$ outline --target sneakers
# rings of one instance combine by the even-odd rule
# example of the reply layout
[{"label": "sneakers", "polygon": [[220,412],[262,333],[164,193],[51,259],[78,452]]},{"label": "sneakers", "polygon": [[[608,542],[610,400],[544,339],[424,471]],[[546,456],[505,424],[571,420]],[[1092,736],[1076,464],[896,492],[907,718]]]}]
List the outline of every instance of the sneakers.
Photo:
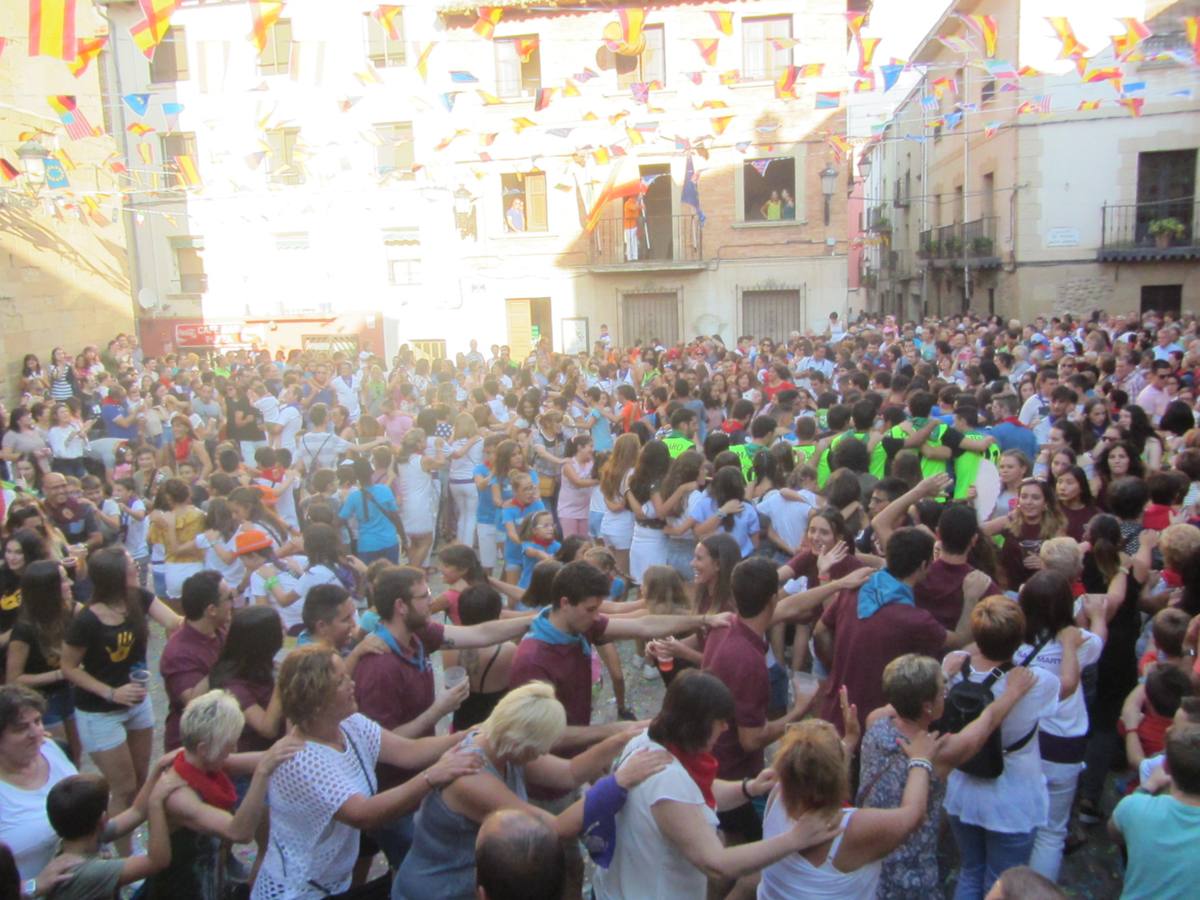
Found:
[{"label": "sneakers", "polygon": [[1102,810],[1092,801],[1086,799],[1079,801],[1078,810],[1078,818],[1080,822],[1089,825],[1094,825],[1099,824],[1105,820]]},{"label": "sneakers", "polygon": [[657,667],[648,663],[644,663],[642,667],[642,677],[648,681],[653,681],[657,680],[659,676]]}]

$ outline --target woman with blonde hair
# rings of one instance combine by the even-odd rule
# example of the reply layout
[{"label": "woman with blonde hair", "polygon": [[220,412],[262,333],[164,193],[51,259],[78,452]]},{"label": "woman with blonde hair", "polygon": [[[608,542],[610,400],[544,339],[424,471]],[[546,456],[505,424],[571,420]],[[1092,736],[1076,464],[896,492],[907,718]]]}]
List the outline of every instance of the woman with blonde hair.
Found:
[{"label": "woman with blonde hair", "polygon": [[901,844],[924,820],[933,765],[931,759],[938,745],[928,731],[917,732],[901,747],[907,758],[907,775],[900,806],[895,809],[857,809],[850,806],[850,754],[831,722],[809,720],[791,727],[785,734],[773,765],[779,781],[767,799],[763,823],[764,841],[786,832],[809,813],[823,813],[830,817],[841,815],[841,834],[778,861],[763,869],[757,895],[760,900],[785,900],[789,898],[875,898],[884,858]]},{"label": "woman with blonde hair", "polygon": [[1065,534],[1067,523],[1059,508],[1055,494],[1047,482],[1030,478],[1022,481],[1019,489],[1017,505],[1008,516],[985,523],[981,530],[986,535],[1002,535],[999,559],[1001,580],[1007,590],[1016,592],[1028,578],[1043,566],[1038,554],[1043,541]]},{"label": "woman with blonde hair", "polygon": [[[521,810],[545,822],[562,838],[575,837],[582,829],[584,800],[577,801],[556,817],[527,802],[527,782],[557,792],[573,791],[585,782],[598,780],[634,733],[620,731],[569,760],[549,753],[566,728],[566,712],[548,683],[534,681],[506,693],[480,727],[467,733],[457,751],[471,756],[481,764],[476,771],[447,786],[435,788],[422,802],[416,817],[414,841],[398,872],[392,893],[394,900],[426,900],[432,896],[449,900],[473,900],[475,896],[474,845],[479,826],[490,813],[502,809]],[[665,754],[641,756],[637,766],[617,776],[619,786],[630,788],[666,765]]]},{"label": "woman with blonde hair", "polygon": [[623,572],[629,572],[629,553],[632,541],[634,522],[634,515],[627,505],[626,496],[642,444],[636,434],[624,434],[617,438],[600,475],[600,490],[606,507],[601,524],[600,537],[609,545],[617,559],[618,568]]},{"label": "woman with blonde hair", "polygon": [[479,432],[477,423],[473,415],[463,412],[454,419],[454,429],[449,448],[450,459],[448,473],[450,495],[456,509],[456,542],[469,548],[474,545],[478,494],[474,479],[475,468],[483,463],[483,436]]}]

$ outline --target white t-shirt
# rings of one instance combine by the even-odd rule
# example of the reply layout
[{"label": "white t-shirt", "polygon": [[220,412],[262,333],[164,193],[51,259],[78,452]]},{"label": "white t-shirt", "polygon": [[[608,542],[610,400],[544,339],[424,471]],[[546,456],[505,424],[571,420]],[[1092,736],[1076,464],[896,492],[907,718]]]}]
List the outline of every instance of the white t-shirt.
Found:
[{"label": "white t-shirt", "polygon": [[21,879],[35,878],[54,856],[58,845],[58,838],[47,817],[46,808],[47,795],[55,784],[67,777],[77,774],[76,768],[52,739],[43,741],[40,751],[49,768],[47,779],[41,787],[31,790],[19,789],[0,779],[0,841],[8,846],[14,855]]},{"label": "white t-shirt", "polygon": [[[715,831],[718,824],[716,813],[706,805],[699,787],[678,761],[674,759],[665,769],[629,791],[625,805],[617,815],[616,828],[618,839],[612,863],[607,870],[597,869],[593,877],[593,886],[597,900],[625,900],[654,897],[658,900],[692,900],[705,895],[707,880],[705,874],[690,863],[679,848],[670,842],[659,829],[651,809],[663,800],[697,805]],[[630,755],[644,748],[664,750],[643,732],[627,743],[614,769]]]},{"label": "white t-shirt", "polygon": [[297,443],[297,452],[299,460],[303,463],[306,472],[311,473],[321,468],[333,468],[339,455],[352,449],[354,445],[329,431],[314,431],[302,434]]},{"label": "white t-shirt", "polygon": [[[148,515],[144,515],[140,520],[127,513],[117,505],[114,501],[106,501],[105,513],[111,516],[117,516],[126,530],[124,545],[133,559],[143,559],[150,555],[147,543],[147,536],[149,528],[149,520]],[[145,504],[141,499],[133,498],[129,504],[129,509],[146,513]],[[110,502],[117,508],[111,513],[106,505]]]},{"label": "white t-shirt", "polygon": [[475,467],[482,464],[483,456],[483,443],[482,439],[460,439],[453,442],[450,446],[451,452],[457,452],[467,445],[468,440],[473,441],[466,453],[457,458],[450,457],[448,476],[451,481],[473,481],[473,475]]},{"label": "white t-shirt", "polygon": [[268,796],[271,811],[271,838],[252,895],[253,900],[313,900],[347,890],[358,854],[360,831],[334,819],[334,815],[353,795],[372,796],[377,788],[375,769],[381,746],[381,726],[357,712],[340,724],[345,746],[344,751],[310,741],[297,755],[280,765],[271,777]]},{"label": "white t-shirt", "polygon": [[[963,822],[997,832],[1023,834],[1046,824],[1049,802],[1036,734],[1019,749],[1004,754],[1005,770],[995,779],[976,778],[956,769],[950,773],[944,805],[946,813],[958,816]],[[1002,746],[1012,746],[1036,728],[1042,718],[1052,716],[1056,708],[1060,684],[1057,676],[1040,667],[1031,667],[1037,683],[1016,704],[1000,726]],[[1007,676],[1003,675],[992,686],[993,695],[999,697],[1005,690]],[[971,681],[982,682],[989,673],[972,670]],[[961,673],[957,673],[946,681],[951,687],[961,680]],[[947,657],[947,668],[950,660],[963,654],[957,651]]]},{"label": "white t-shirt", "polygon": [[337,397],[338,403],[347,408],[351,422],[356,422],[361,414],[361,407],[359,399],[359,393],[361,386],[361,375],[356,373],[351,376],[348,382],[342,375],[333,376],[330,383]]},{"label": "white t-shirt", "polygon": [[771,490],[756,503],[758,510],[770,518],[772,527],[788,545],[795,548],[800,546],[805,535],[809,518],[816,504],[816,496],[810,494],[811,500],[791,500],[784,498],[779,490]]},{"label": "white t-shirt", "polygon": [[[252,603],[256,603],[258,597],[265,597],[271,606],[275,608],[280,615],[285,631],[289,631],[296,626],[302,625],[302,616],[304,593],[299,584],[299,580],[286,569],[279,566],[279,585],[287,591],[293,591],[299,595],[298,599],[286,606],[279,605],[273,594],[268,592],[260,568],[251,574],[249,589]],[[307,557],[296,555],[293,559],[298,561],[307,569]]]},{"label": "white t-shirt", "polygon": [[[235,589],[241,584],[245,574],[245,568],[240,558],[236,558],[230,563],[225,563],[219,555],[212,549],[214,545],[207,533],[203,532],[195,538],[196,548],[205,550],[205,569],[217,570],[226,584]],[[227,540],[221,540],[216,543],[227,552],[234,552],[236,544],[236,535]]]},{"label": "white t-shirt", "polygon": [[[1039,729],[1051,735],[1062,737],[1077,737],[1087,733],[1089,722],[1082,685],[1068,697],[1059,701],[1051,715],[1042,717],[1039,723]],[[1059,677],[1062,660],[1062,645],[1055,639],[1047,643],[1030,662],[1030,666],[1045,670]],[[1080,670],[1097,662],[1103,649],[1103,643],[1098,636],[1083,629],[1084,642],[1077,651]],[[1022,663],[1033,649],[1031,645],[1023,644],[1014,656],[1014,662]]]},{"label": "white t-shirt", "polygon": [[281,405],[273,418],[266,420],[270,424],[282,426],[282,430],[273,438],[273,446],[295,452],[297,436],[303,423],[303,417],[299,409],[291,405]]},{"label": "white t-shirt", "polygon": [[321,563],[307,568],[297,581],[295,589],[301,598],[295,604],[302,608],[308,593],[311,589],[319,585],[329,585],[344,586],[333,570]]}]

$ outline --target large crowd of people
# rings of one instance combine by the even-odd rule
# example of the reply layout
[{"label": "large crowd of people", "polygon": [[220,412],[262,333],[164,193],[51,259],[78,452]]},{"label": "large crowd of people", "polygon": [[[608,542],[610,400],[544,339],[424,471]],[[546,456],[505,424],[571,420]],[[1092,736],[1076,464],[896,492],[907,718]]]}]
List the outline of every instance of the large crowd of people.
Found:
[{"label": "large crowd of people", "polygon": [[[816,333],[617,344],[604,326],[591,352],[557,355],[543,338],[525,360],[499,345],[430,361],[404,345],[390,362],[370,353],[246,350],[144,354],[134,338],[22,360],[16,404],[0,411],[0,897],[359,898],[686,900],[693,898],[1054,898],[1073,886],[1063,858],[1090,842],[1120,844],[1122,898],[1188,898],[1200,877],[1200,418],[1200,330],[1194,316],[1097,314],[1021,323],[965,316],[914,323],[866,314]],[[616,702],[615,722],[592,708],[606,678]],[[650,681],[653,708],[626,692],[633,679]]]}]

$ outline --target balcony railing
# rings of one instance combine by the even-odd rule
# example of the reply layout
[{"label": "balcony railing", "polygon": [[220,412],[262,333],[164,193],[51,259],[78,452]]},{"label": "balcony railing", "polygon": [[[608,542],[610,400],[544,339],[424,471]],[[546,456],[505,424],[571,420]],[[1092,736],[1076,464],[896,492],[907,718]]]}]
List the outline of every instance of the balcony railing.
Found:
[{"label": "balcony railing", "polygon": [[1126,261],[1200,258],[1200,203],[1194,196],[1180,199],[1136,204],[1102,206],[1102,235],[1098,259],[1110,261]]},{"label": "balcony railing", "polygon": [[675,215],[649,215],[639,220],[635,246],[627,246],[623,218],[604,219],[598,223],[590,238],[590,264],[597,266],[613,266],[648,269],[659,267],[686,268],[703,265],[702,230],[696,214]]},{"label": "balcony railing", "polygon": [[989,216],[962,223],[956,223],[921,232],[918,247],[918,255],[937,264],[948,264],[997,265],[999,260],[996,244],[997,217]]}]

